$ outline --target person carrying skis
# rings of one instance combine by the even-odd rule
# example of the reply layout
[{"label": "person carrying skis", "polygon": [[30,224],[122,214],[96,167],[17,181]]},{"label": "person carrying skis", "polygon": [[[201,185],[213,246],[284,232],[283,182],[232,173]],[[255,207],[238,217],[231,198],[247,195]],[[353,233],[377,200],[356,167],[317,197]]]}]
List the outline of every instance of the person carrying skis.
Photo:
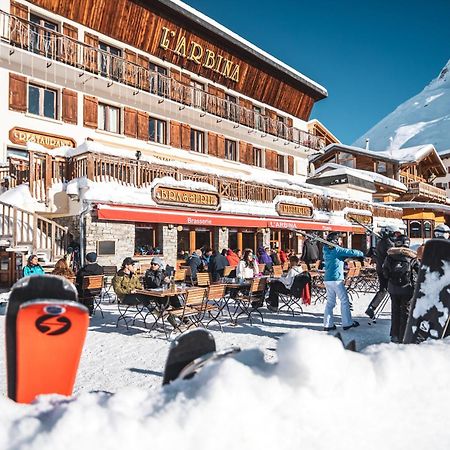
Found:
[{"label": "person carrying skis", "polygon": [[362,252],[358,250],[348,249],[341,247],[342,243],[342,239],[339,232],[330,232],[327,237],[327,241],[335,245],[332,246],[324,245],[323,250],[323,254],[325,269],[324,282],[326,289],[327,301],[324,313],[324,331],[331,331],[337,329],[334,323],[333,310],[336,304],[336,297],[339,297],[341,309],[342,325],[344,330],[359,326],[358,322],[352,319],[348,294],[344,284],[344,260],[348,258],[359,258],[364,256]]},{"label": "person carrying skis", "polygon": [[419,264],[416,253],[409,248],[410,242],[408,237],[404,235],[399,235],[394,242],[394,246],[388,250],[386,259],[383,265],[383,274],[388,280],[388,286],[387,288],[391,298],[391,328],[390,330],[391,342],[398,343],[402,342],[405,333],[409,309],[409,304],[413,295],[419,268]]},{"label": "person carrying skis", "polygon": [[376,270],[379,282],[379,287],[378,291],[370,303],[365,312],[366,315],[373,319],[375,314],[375,310],[380,304],[387,292],[388,280],[383,274],[383,269],[382,267],[387,255],[388,250],[394,246],[394,241],[397,235],[401,234],[400,228],[395,226],[390,225],[380,228],[381,239],[377,243],[373,256],[376,264]]},{"label": "person carrying skis", "polygon": [[38,256],[36,255],[30,255],[27,261],[27,265],[23,267],[23,277],[25,277],[33,275],[45,275],[44,269],[42,267],[39,263],[38,260]]}]

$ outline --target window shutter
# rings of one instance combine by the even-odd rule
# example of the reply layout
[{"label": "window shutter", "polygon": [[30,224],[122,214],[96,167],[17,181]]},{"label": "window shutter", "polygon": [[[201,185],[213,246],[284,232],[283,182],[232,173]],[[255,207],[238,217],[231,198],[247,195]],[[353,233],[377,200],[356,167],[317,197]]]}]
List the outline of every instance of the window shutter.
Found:
[{"label": "window shutter", "polygon": [[294,175],[294,157],[292,156],[288,156],[288,172],[290,175]]},{"label": "window shutter", "polygon": [[171,120],[170,125],[170,145],[175,148],[181,148],[181,124],[177,122]]},{"label": "window shutter", "polygon": [[217,156],[220,158],[224,159],[225,157],[225,137],[222,135],[217,135]]},{"label": "window shutter", "polygon": [[67,123],[73,124],[77,125],[78,98],[78,94],[74,91],[69,90],[67,89],[63,89],[62,94],[62,120]]},{"label": "window shutter", "polygon": [[85,127],[92,128],[98,128],[98,100],[96,97],[84,96],[83,115],[83,123]]},{"label": "window shutter", "polygon": [[84,47],[84,64],[86,69],[90,71],[97,72],[98,70],[98,53],[99,41],[98,37],[89,33],[85,33],[84,38],[84,43],[94,48]]},{"label": "window shutter", "polygon": [[247,164],[248,156],[247,151],[248,153],[248,148],[247,143],[240,141],[239,144],[239,161],[242,163]]},{"label": "window shutter", "polygon": [[149,139],[149,118],[148,114],[144,112],[138,111],[137,114],[137,138],[146,141],[150,140]]},{"label": "window shutter", "polygon": [[186,150],[190,150],[191,148],[191,141],[190,143],[191,135],[191,128],[190,126],[186,124],[182,124],[181,141],[181,148]]},{"label": "window shutter", "polygon": [[124,134],[129,137],[133,137],[136,138],[137,136],[137,111],[133,109],[124,107]]},{"label": "window shutter", "polygon": [[27,112],[27,78],[10,72],[9,77],[9,109],[22,112]]},{"label": "window shutter", "polygon": [[149,79],[149,60],[150,59],[145,56],[137,54],[137,63],[140,67],[141,69],[139,75],[139,83],[140,87],[146,90],[149,90],[150,86]]},{"label": "window shutter", "polygon": [[10,37],[11,41],[17,44],[21,47],[28,47],[28,36],[27,27],[25,23],[19,19],[28,20],[28,7],[14,1],[11,1],[10,6]]},{"label": "window shutter", "polygon": [[214,133],[210,132],[208,132],[208,153],[212,156],[218,156],[218,135]]},{"label": "window shutter", "polygon": [[77,54],[77,44],[73,41],[78,39],[78,29],[64,22],[63,27],[63,34],[68,37],[62,39],[61,45],[62,59],[68,64],[72,65],[76,65],[78,61]]},{"label": "window shutter", "polygon": [[277,169],[277,152],[267,149],[266,149],[265,154],[265,158],[266,164],[265,166],[267,169],[276,171]]},{"label": "window shutter", "polygon": [[124,53],[126,62],[125,63],[125,81],[129,84],[135,86],[138,84],[138,80],[137,73],[135,69],[135,65],[137,61],[137,54],[125,48]]}]

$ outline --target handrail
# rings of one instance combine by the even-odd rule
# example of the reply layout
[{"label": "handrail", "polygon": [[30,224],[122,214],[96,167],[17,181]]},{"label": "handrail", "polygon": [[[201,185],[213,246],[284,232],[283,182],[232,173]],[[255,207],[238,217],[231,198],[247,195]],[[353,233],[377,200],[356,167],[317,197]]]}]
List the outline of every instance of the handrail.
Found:
[{"label": "handrail", "polygon": [[320,150],[325,147],[325,140],[321,137],[288,125],[284,122],[240,105],[234,102],[181,82],[172,77],[164,75],[119,56],[110,53],[26,20],[9,14],[0,10],[0,38],[7,41],[11,45],[40,55],[46,58],[76,67],[87,72],[92,72],[109,80],[132,86],[137,89],[153,94],[157,96],[219,117],[230,121],[299,145],[316,150]]}]

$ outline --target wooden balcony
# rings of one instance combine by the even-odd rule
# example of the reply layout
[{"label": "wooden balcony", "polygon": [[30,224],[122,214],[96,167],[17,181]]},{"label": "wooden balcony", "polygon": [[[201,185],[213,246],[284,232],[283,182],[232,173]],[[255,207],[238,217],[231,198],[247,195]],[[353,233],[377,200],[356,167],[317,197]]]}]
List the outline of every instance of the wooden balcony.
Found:
[{"label": "wooden balcony", "polygon": [[325,147],[325,139],[294,127],[288,125],[284,122],[255,111],[216,95],[183,83],[172,76],[167,76],[149,69],[148,65],[141,65],[124,57],[115,55],[46,28],[41,27],[36,24],[9,14],[0,10],[0,24],[1,42],[5,42],[12,46],[44,57],[49,60],[49,65],[53,61],[74,67],[83,71],[91,73],[104,78],[110,83],[118,83],[131,86],[136,89],[136,93],[143,91],[157,96],[161,102],[166,100],[176,102],[181,109],[187,106],[198,110],[200,114],[209,114],[250,128],[259,131],[313,150],[319,150]]},{"label": "wooden balcony", "polygon": [[128,159],[109,155],[87,152],[71,158],[56,157],[31,151],[29,155],[30,164],[29,179],[31,193],[37,199],[47,203],[49,190],[55,183],[62,183],[77,178],[85,177],[94,182],[114,182],[127,186],[146,187],[157,178],[168,176],[180,181],[185,180],[204,182],[216,187],[220,196],[233,201],[255,201],[271,203],[277,195],[286,195],[301,198],[308,198],[312,203],[315,209],[323,211],[341,211],[346,208],[369,210],[377,217],[402,218],[402,212],[394,208],[382,205],[376,205],[358,201],[316,194],[307,190],[303,191],[285,188],[278,188],[254,182],[248,182],[216,175],[203,173],[191,170],[174,168],[166,165]]},{"label": "wooden balcony", "polygon": [[423,201],[427,202],[432,201],[436,201],[442,203],[446,203],[447,197],[446,191],[442,189],[427,183],[422,177],[402,171],[400,174],[400,181],[408,187],[408,191],[401,197],[401,200],[407,200]]}]

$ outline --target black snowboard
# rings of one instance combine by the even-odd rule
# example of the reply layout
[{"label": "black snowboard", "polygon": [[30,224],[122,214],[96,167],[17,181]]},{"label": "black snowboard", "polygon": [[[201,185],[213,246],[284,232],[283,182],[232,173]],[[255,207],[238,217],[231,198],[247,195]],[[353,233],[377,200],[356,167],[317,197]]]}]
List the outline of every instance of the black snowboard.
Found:
[{"label": "black snowboard", "polygon": [[195,360],[205,355],[214,353],[216,350],[216,346],[214,338],[211,333],[206,330],[201,328],[198,328],[191,331],[187,331],[179,336],[171,343],[167,360],[164,372],[163,385],[165,385],[173,381],[179,377],[180,373],[184,368]]},{"label": "black snowboard", "polygon": [[432,239],[426,243],[415,289],[411,303],[409,316],[403,343],[420,343],[428,339],[440,339],[450,335],[450,241],[442,239]]},{"label": "black snowboard", "polygon": [[51,299],[77,301],[77,292],[73,285],[67,280],[61,277],[49,275],[43,276],[30,276],[21,279],[13,285],[9,299],[6,314],[6,323],[5,327],[6,343],[7,372],[8,386],[8,397],[12,399],[16,398],[16,367],[16,352],[17,348],[16,339],[16,320],[20,305],[26,302],[38,299]]}]

